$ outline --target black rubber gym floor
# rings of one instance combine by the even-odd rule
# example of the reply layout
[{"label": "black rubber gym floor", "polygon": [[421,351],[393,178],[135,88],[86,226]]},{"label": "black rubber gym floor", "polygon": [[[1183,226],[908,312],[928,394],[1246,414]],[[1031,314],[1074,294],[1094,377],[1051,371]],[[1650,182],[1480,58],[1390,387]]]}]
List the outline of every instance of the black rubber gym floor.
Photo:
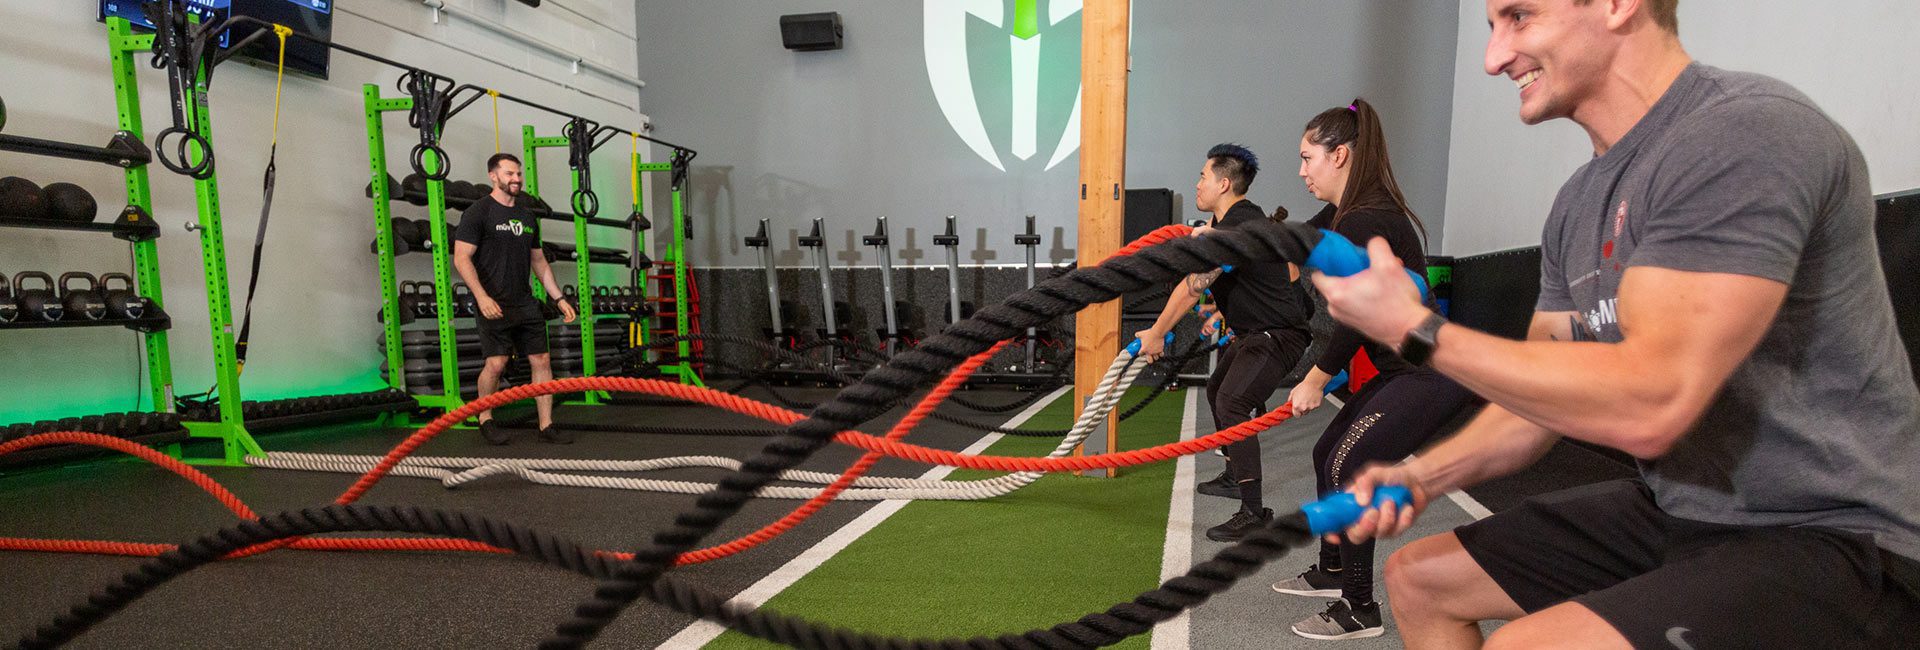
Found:
[{"label": "black rubber gym floor", "polygon": [[[588,578],[521,558],[488,554],[276,551],[262,556],[216,563],[168,583],[77,640],[76,647],[526,647],[540,641],[593,587]],[[13,470],[0,475],[0,536],[177,543],[233,523],[234,517],[194,485],[145,463],[115,461]],[[598,548],[628,550],[641,545],[696,497],[633,491],[538,486],[510,477],[493,477],[451,491],[428,479],[388,477],[360,500],[366,504],[407,504],[469,511],[546,531]],[[0,633],[15,639],[142,561],[135,558],[0,551]],[[583,432],[575,445],[546,445],[524,430],[505,448],[486,445],[473,430],[454,430],[423,446],[420,455],[634,459],[703,454],[745,458],[764,445],[766,438]],[[834,502],[794,531],[748,552],[675,572],[724,595],[739,592],[869,508],[873,502]],[[352,483],[355,475],[260,469],[202,467],[260,514],[326,504]],[[557,420],[717,427],[764,426],[747,418],[701,406],[561,406]],[[271,451],[382,454],[411,432],[361,424],[266,436],[261,444]],[[692,619],[643,599],[604,633],[597,647],[653,648]],[[702,546],[728,541],[781,517],[800,500],[754,500]],[[930,419],[910,439],[950,451],[966,447],[984,434]],[[858,450],[832,444],[800,468],[837,473],[858,457]],[[722,470],[688,469],[646,473],[645,477],[710,481],[725,474]],[[886,458],[871,475],[918,477],[926,467]],[[942,410],[996,425],[1008,415],[974,413],[955,405]],[[1019,393],[972,391],[968,396],[989,404],[1012,401]],[[781,389],[792,398],[824,400],[833,390]],[[884,433],[904,408],[861,427],[867,432]],[[766,400],[765,390],[748,390],[746,396]]]}]

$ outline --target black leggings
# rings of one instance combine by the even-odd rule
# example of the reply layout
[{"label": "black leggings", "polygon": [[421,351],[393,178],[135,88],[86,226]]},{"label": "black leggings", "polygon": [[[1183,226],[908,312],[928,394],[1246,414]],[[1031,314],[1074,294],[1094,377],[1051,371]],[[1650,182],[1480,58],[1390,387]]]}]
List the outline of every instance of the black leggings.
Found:
[{"label": "black leggings", "polygon": [[[1466,409],[1477,406],[1481,401],[1471,392],[1432,369],[1420,368],[1376,378],[1365,385],[1338,413],[1315,446],[1314,455],[1318,492],[1323,495],[1342,489],[1370,463],[1397,463],[1429,443],[1442,429]],[[1373,602],[1373,542],[1331,544],[1321,541],[1320,564],[1324,571],[1338,567],[1343,577],[1343,596],[1355,604]]]},{"label": "black leggings", "polygon": [[[1217,366],[1207,384],[1207,399],[1218,431],[1252,420],[1266,410],[1265,403],[1297,365],[1311,340],[1309,333],[1292,330],[1274,330],[1237,337],[1220,356]],[[1236,483],[1245,484],[1252,482],[1251,489],[1256,495],[1262,475],[1260,446],[1256,434],[1224,447],[1227,458],[1227,473]],[[1258,507],[1257,500],[1243,494],[1243,505]]]}]

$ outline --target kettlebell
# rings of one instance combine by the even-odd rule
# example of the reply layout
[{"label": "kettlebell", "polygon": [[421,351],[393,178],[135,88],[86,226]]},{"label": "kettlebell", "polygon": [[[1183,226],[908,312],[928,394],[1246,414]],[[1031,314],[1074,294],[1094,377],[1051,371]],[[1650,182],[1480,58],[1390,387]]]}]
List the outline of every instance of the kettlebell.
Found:
[{"label": "kettlebell", "polygon": [[[127,274],[115,272],[100,275],[98,289],[105,303],[108,317],[120,320],[136,320],[142,318],[146,312],[147,299],[137,294],[132,277]],[[124,284],[123,288],[109,288],[109,283],[117,280]]]},{"label": "kettlebell", "polygon": [[412,283],[413,311],[417,317],[426,318],[431,318],[437,315],[437,306],[436,297],[431,289],[431,283],[421,281]]},{"label": "kettlebell", "polygon": [[455,315],[462,317],[477,317],[479,311],[476,299],[467,285],[462,283],[454,285],[453,292],[453,298]]},{"label": "kettlebell", "polygon": [[593,313],[610,314],[620,311],[618,291],[610,286],[598,286],[593,289]]},{"label": "kettlebell", "polygon": [[[53,279],[46,272],[20,272],[14,276],[13,285],[22,319],[46,322],[60,321],[64,315],[64,307],[55,294]],[[26,289],[26,280],[38,279],[42,286],[38,289]]]},{"label": "kettlebell", "polygon": [[[408,290],[409,282],[402,282],[397,293],[398,305],[396,311],[398,323],[403,325],[415,322],[415,315]],[[376,322],[385,323],[385,307],[376,307],[375,314]]]},{"label": "kettlebell", "polygon": [[[62,274],[59,280],[59,288],[66,313],[75,317],[90,321],[102,320],[107,314],[107,305],[97,290],[97,280],[90,273],[75,271]],[[72,285],[72,280],[86,280],[83,288],[75,289]]]},{"label": "kettlebell", "polygon": [[413,318],[430,318],[434,312],[432,305],[422,305],[420,298],[420,283],[408,281],[399,283],[399,313],[405,314],[405,320],[413,320]]},{"label": "kettlebell", "polygon": [[0,323],[10,323],[17,319],[19,312],[19,308],[12,291],[10,282],[4,274],[0,274]]}]

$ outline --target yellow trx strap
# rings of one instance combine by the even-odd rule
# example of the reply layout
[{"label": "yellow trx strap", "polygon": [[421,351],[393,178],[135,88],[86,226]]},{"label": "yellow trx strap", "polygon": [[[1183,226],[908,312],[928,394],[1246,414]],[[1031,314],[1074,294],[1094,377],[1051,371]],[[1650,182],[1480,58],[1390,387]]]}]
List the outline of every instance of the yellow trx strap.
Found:
[{"label": "yellow trx strap", "polygon": [[236,374],[244,372],[250,338],[251,310],[260,272],[261,259],[276,179],[277,136],[284,76],[285,51],[288,38],[293,32],[292,28],[275,24],[272,29],[278,41],[278,56],[276,68],[276,85],[270,141],[269,159],[264,173],[261,217],[257,230],[240,331],[235,341]]},{"label": "yellow trx strap", "polygon": [[488,93],[492,100],[493,119],[494,125],[495,152],[498,153],[502,152],[501,145],[499,114],[499,92],[496,90],[489,89]]},{"label": "yellow trx strap", "polygon": [[291,28],[276,24],[273,29],[278,41],[278,56],[276,70],[276,85],[271,143],[277,145],[277,130],[280,113],[282,88],[284,77],[285,52],[288,38],[293,32]]}]

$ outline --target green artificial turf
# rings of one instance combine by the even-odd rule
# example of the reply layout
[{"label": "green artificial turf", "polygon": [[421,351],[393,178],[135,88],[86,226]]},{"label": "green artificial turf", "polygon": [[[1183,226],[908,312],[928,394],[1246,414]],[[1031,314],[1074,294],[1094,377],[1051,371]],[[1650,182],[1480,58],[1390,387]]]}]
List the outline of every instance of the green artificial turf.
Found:
[{"label": "green artificial turf", "polygon": [[[926,638],[1019,633],[1077,619],[1157,587],[1174,467],[1171,461],[1122,470],[1117,478],[1105,479],[1053,474],[1008,496],[980,502],[913,502],[766,604],[772,610],[839,627],[869,633]],[[1167,393],[1121,426],[1121,448],[1134,449],[1178,441],[1185,394]],[[1043,456],[1059,443],[1057,439],[1008,436],[986,450],[992,455]],[[1071,424],[1070,396],[1055,401],[1020,428],[1065,428]],[[729,630],[707,648],[760,648],[776,646]],[[987,478],[997,473],[961,469],[948,478],[956,480]],[[1149,392],[1136,386],[1120,404],[1124,409]],[[1120,647],[1148,648],[1147,635],[1126,640]]]}]

